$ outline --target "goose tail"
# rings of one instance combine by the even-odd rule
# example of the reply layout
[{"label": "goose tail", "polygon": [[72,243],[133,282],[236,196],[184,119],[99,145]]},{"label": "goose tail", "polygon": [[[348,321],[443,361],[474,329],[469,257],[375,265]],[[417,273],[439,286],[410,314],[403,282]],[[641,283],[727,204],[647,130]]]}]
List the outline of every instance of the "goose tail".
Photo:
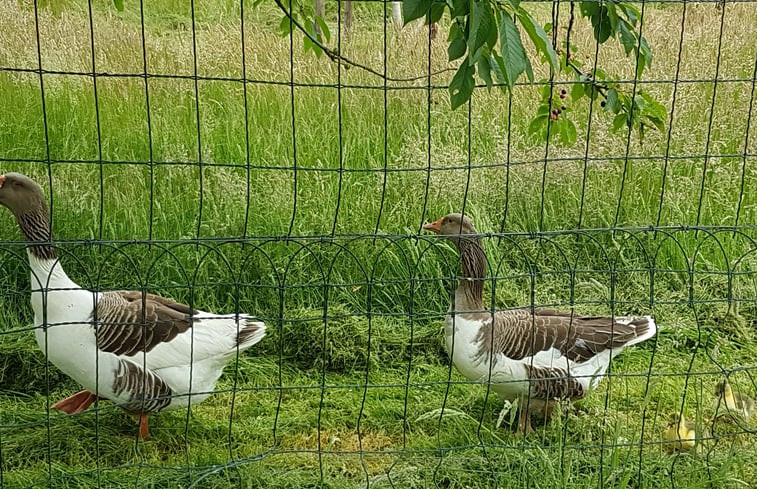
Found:
[{"label": "goose tail", "polygon": [[237,344],[240,350],[247,349],[262,340],[266,333],[266,328],[265,323],[261,321],[247,320],[244,326],[239,331],[237,335]]},{"label": "goose tail", "polygon": [[653,337],[657,332],[657,326],[654,320],[651,316],[635,317],[624,318],[620,322],[635,328],[635,337],[628,341],[625,346],[635,345]]}]

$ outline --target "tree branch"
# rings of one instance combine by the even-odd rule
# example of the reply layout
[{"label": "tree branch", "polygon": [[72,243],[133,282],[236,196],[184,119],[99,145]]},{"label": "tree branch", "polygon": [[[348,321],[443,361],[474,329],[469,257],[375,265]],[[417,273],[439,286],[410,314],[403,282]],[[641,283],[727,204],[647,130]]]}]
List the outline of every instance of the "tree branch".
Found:
[{"label": "tree branch", "polygon": [[380,72],[370,67],[351,60],[338,52],[329,48],[323,44],[306,30],[291,14],[282,3],[281,0],[274,0],[279,8],[295,27],[305,35],[313,44],[319,48],[330,58],[332,62],[340,62],[363,70],[388,81],[399,82],[411,82],[421,80],[447,72],[456,70],[456,68],[446,68],[426,74],[407,78],[398,78],[387,76]]},{"label": "tree branch", "polygon": [[570,1],[570,14],[566,37],[566,65],[570,67],[575,71],[577,75],[582,76],[590,81],[591,85],[596,88],[598,93],[604,98],[607,98],[605,91],[610,88],[605,85],[596,82],[593,76],[587,75],[575,64],[571,58],[570,49],[570,39],[575,18],[574,8],[575,10],[575,1]]}]

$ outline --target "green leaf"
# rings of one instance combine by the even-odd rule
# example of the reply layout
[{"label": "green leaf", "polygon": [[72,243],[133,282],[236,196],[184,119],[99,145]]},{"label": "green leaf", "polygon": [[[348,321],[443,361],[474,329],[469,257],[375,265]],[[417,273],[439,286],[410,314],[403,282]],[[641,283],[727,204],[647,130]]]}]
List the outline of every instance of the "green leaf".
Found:
[{"label": "green leaf", "polygon": [[494,19],[489,2],[487,1],[476,2],[471,0],[471,5],[470,28],[468,38],[468,43],[470,62],[474,63],[480,55],[479,50],[485,43],[489,35]]},{"label": "green leaf", "polygon": [[525,68],[526,74],[530,83],[534,83],[534,75],[530,61],[527,56],[525,58],[526,64]]},{"label": "green leaf", "polygon": [[477,65],[477,71],[482,80],[484,81],[489,89],[491,89],[493,82],[491,76],[491,72],[489,58],[485,56],[479,58]]},{"label": "green leaf", "polygon": [[453,21],[450,26],[449,32],[448,36],[447,41],[452,41],[458,38],[462,38],[463,37],[463,33],[460,29],[457,21]]},{"label": "green leaf", "polygon": [[452,0],[451,14],[452,18],[463,17],[468,15],[470,11],[470,5],[469,0]]},{"label": "green leaf", "polygon": [[304,52],[311,50],[315,53],[316,57],[320,58],[323,53],[322,49],[309,38],[306,35],[303,39]]},{"label": "green leaf", "polygon": [[609,38],[613,31],[608,15],[608,10],[606,6],[602,6],[599,10],[599,12],[592,15],[591,20],[594,30],[595,39],[600,43],[604,43]]},{"label": "green leaf", "polygon": [[599,6],[598,2],[594,1],[583,1],[585,2],[580,2],[579,7],[581,13],[583,17],[593,17],[599,10]]},{"label": "green leaf", "polygon": [[631,25],[635,27],[640,16],[640,11],[631,5],[626,3],[621,3],[617,5],[623,12],[626,16],[631,24]]},{"label": "green leaf", "polygon": [[462,38],[458,38],[453,40],[448,47],[448,51],[449,61],[453,61],[460,58],[465,54],[467,45],[465,40]]},{"label": "green leaf", "polygon": [[617,31],[619,20],[616,9],[615,3],[611,2],[605,3],[607,11],[608,18],[612,31],[615,32]]},{"label": "green leaf", "polygon": [[638,59],[636,69],[636,78],[639,79],[641,78],[644,70],[646,66],[646,58],[644,53],[643,51],[638,54]]},{"label": "green leaf", "polygon": [[309,37],[305,36],[303,39],[303,44],[304,52],[306,52],[306,53],[311,49],[313,49],[314,45],[310,39]]},{"label": "green leaf", "polygon": [[550,98],[552,94],[552,86],[549,84],[544,84],[540,89],[540,94],[543,101],[548,101]]},{"label": "green leaf", "polygon": [[124,5],[123,0],[113,0],[114,4],[115,8],[116,6],[117,11],[122,12],[124,11]]},{"label": "green leaf", "polygon": [[428,25],[435,23],[439,21],[443,15],[446,5],[445,3],[436,2],[434,3],[426,16],[425,24]]},{"label": "green leaf", "polygon": [[531,40],[538,51],[544,54],[548,59],[550,65],[554,71],[558,71],[559,62],[555,51],[545,31],[534,20],[528,12],[521,7],[517,12],[518,19]]},{"label": "green leaf", "polygon": [[326,42],[330,42],[330,32],[327,25],[324,20],[324,19],[319,16],[315,16],[315,19]]},{"label": "green leaf", "polygon": [[639,49],[640,53],[639,54],[637,69],[637,78],[641,78],[643,72],[646,67],[651,67],[652,61],[652,53],[644,37],[640,37]]},{"label": "green leaf", "polygon": [[497,43],[499,36],[497,21],[497,15],[496,11],[493,15],[492,22],[487,36],[485,45],[489,47],[489,52],[494,49]]},{"label": "green leaf", "polygon": [[490,56],[490,68],[494,72],[499,84],[505,86],[507,85],[505,74],[504,63],[502,59],[496,52],[492,52]]},{"label": "green leaf", "polygon": [[607,93],[605,104],[605,109],[612,112],[617,114],[620,110],[621,107],[619,102],[617,90],[615,89],[610,89]]},{"label": "green leaf", "polygon": [[665,131],[665,125],[664,121],[656,117],[648,116],[647,115],[647,120],[651,122],[658,131],[663,132]]},{"label": "green leaf", "polygon": [[582,85],[584,95],[587,96],[593,100],[596,100],[598,95],[598,90],[596,90],[592,81],[586,74],[581,74],[578,78]]},{"label": "green leaf", "polygon": [[475,68],[466,60],[459,67],[449,86],[451,105],[453,110],[468,101],[472,94],[475,84],[474,78]]},{"label": "green leaf", "polygon": [[559,122],[559,128],[560,138],[562,143],[567,146],[572,146],[576,142],[577,138],[577,131],[574,123],[569,119],[562,117]]},{"label": "green leaf", "polygon": [[585,92],[584,87],[582,83],[574,83],[571,90],[571,100],[575,102],[576,101],[585,95]]},{"label": "green leaf", "polygon": [[312,37],[317,39],[316,23],[311,20],[312,19],[306,18],[304,21],[304,26],[307,33],[309,33]]},{"label": "green leaf", "polygon": [[620,41],[624,48],[625,54],[628,55],[636,46],[636,40],[635,31],[632,31],[632,27],[624,20],[620,20],[619,27],[620,37]]},{"label": "green leaf", "polygon": [[[509,14],[502,14],[499,27],[500,35],[500,49],[505,68],[505,75],[508,87],[512,88],[520,75],[526,70],[530,71],[530,63],[528,59],[520,37],[520,33]],[[531,78],[533,77],[531,72]]]},{"label": "green leaf", "polygon": [[434,0],[403,0],[402,5],[403,17],[405,26],[412,21],[420,18],[426,15],[432,7]]},{"label": "green leaf", "polygon": [[549,116],[546,115],[538,115],[533,118],[529,124],[528,129],[528,134],[532,136],[536,134],[545,129],[546,122]]},{"label": "green leaf", "polygon": [[599,91],[593,84],[589,83],[588,83],[584,85],[584,87],[585,93],[594,101],[596,101],[599,96]]},{"label": "green leaf", "polygon": [[612,131],[616,131],[622,127],[623,125],[627,125],[627,114],[623,112],[615,116],[612,123]]},{"label": "green leaf", "polygon": [[290,22],[290,18],[286,16],[284,16],[281,20],[279,27],[279,30],[282,36],[288,36],[291,34],[292,30],[292,23]]},{"label": "green leaf", "polygon": [[651,96],[645,92],[640,92],[640,96],[646,103],[644,109],[645,115],[659,119],[663,120],[667,118],[668,115],[665,107]]}]

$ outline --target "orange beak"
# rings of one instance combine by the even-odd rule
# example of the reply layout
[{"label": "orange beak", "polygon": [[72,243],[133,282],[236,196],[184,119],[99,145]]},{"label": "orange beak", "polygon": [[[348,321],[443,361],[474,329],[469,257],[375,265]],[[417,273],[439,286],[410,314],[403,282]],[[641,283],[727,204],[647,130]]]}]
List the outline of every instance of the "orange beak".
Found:
[{"label": "orange beak", "polygon": [[0,175],[0,187],[2,186],[5,180],[5,176],[4,175]]},{"label": "orange beak", "polygon": [[439,219],[431,223],[423,225],[423,229],[434,232],[438,234],[441,230],[441,226],[443,218],[439,218]]}]

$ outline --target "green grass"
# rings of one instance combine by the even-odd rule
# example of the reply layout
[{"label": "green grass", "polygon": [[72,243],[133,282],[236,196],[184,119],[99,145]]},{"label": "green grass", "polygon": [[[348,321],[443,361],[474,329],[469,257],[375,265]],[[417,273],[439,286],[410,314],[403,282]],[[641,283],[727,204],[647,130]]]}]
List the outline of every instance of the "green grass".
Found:
[{"label": "green grass", "polygon": [[[47,411],[47,405],[79,388],[44,360],[30,333],[28,269],[16,225],[4,213],[0,310],[0,482],[3,487],[257,487],[614,487],[739,488],[757,479],[755,420],[740,426],[716,420],[713,387],[726,371],[736,389],[755,395],[757,264],[754,229],[694,232],[701,195],[704,151],[709,154],[699,225],[733,226],[746,162],[739,224],[757,221],[754,158],[719,156],[743,154],[751,82],[719,82],[712,108],[712,82],[679,83],[662,206],[660,200],[667,135],[650,133],[643,144],[632,138],[626,163],[626,133],[610,133],[607,115],[594,112],[585,165],[588,104],[570,104],[581,135],[575,148],[550,145],[545,171],[545,146],[526,137],[528,122],[539,102],[536,89],[521,86],[514,94],[509,122],[507,96],[479,89],[472,100],[469,139],[467,110],[449,111],[447,90],[432,89],[430,109],[424,83],[391,83],[385,102],[382,81],[357,69],[341,70],[343,87],[295,87],[296,190],[287,40],[276,35],[279,16],[272,8],[247,9],[245,42],[248,78],[283,84],[248,83],[246,91],[236,82],[199,80],[199,125],[193,79],[149,78],[150,135],[142,78],[97,77],[97,107],[91,76],[44,75],[47,139],[37,74],[0,71],[0,153],[2,171],[22,171],[37,178],[53,194],[54,230],[62,244],[65,269],[80,285],[95,288],[148,288],[208,310],[254,312],[269,323],[269,336],[228,370],[214,396],[188,413],[163,413],[152,417],[152,439],[135,444],[133,420],[108,403],[73,418]],[[573,305],[582,313],[654,314],[662,328],[656,340],[624,352],[613,364],[613,377],[580,403],[563,407],[552,423],[525,441],[494,425],[501,404],[482,387],[463,382],[444,353],[440,327],[458,262],[452,248],[428,236],[415,239],[421,223],[462,207],[464,201],[480,232],[505,232],[505,237],[485,239],[491,271],[498,279],[487,288],[494,306]],[[191,17],[185,1],[145,2],[148,72],[193,75]],[[238,3],[197,1],[198,74],[239,79],[242,74]],[[58,71],[92,71],[87,2],[72,0],[59,12],[40,11],[42,68]],[[128,2],[120,15],[105,0],[93,2],[97,72],[143,72],[138,2]],[[712,78],[717,47],[716,6],[689,5],[680,80]],[[37,68],[34,12],[22,2],[0,0],[0,67]],[[757,20],[750,5],[727,6],[719,77],[728,79],[752,77],[755,41],[743,23]],[[656,57],[646,80],[674,79],[681,6],[647,7],[646,33]],[[347,56],[381,70],[384,62],[380,5],[359,4]],[[426,72],[425,34],[411,25],[400,34],[389,29],[387,71],[397,78]],[[659,443],[668,417],[682,409],[706,437],[692,454],[668,454]],[[295,40],[295,82],[329,85],[337,82],[336,65],[303,53]],[[582,23],[575,33],[582,57],[594,52],[590,31]],[[650,83],[643,86],[670,107],[672,83]],[[432,69],[447,68],[445,42],[433,43]],[[618,76],[630,76],[634,64],[624,60],[613,68]],[[602,47],[600,63],[610,64],[620,50]],[[756,154],[753,122],[747,154]],[[433,80],[439,87],[449,82],[448,73]],[[672,229],[654,234],[660,208],[659,223]],[[545,22],[549,8],[535,7]]]}]

